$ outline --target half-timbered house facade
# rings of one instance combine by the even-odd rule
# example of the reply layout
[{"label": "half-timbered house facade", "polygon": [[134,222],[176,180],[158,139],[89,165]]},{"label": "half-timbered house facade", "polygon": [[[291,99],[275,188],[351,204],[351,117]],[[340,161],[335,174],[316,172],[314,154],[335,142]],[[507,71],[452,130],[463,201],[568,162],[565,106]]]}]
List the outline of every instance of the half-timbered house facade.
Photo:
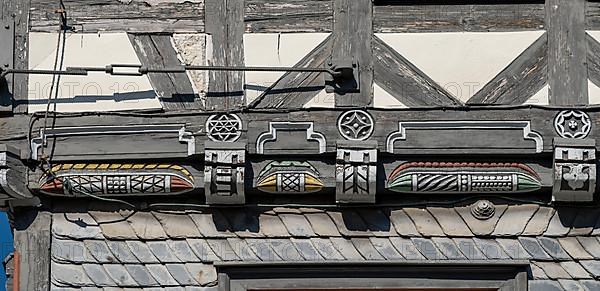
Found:
[{"label": "half-timbered house facade", "polygon": [[589,0],[435,1],[381,0],[0,0],[0,208],[9,212],[15,237],[15,254],[7,263],[13,290],[559,290],[600,290],[600,210],[598,202],[596,139],[600,137],[600,2]]}]

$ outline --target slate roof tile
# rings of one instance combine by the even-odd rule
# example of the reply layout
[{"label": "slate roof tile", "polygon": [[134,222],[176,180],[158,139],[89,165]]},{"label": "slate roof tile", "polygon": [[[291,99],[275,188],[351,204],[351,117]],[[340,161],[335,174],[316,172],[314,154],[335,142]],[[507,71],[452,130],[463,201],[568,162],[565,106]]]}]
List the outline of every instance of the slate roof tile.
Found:
[{"label": "slate roof tile", "polygon": [[105,238],[121,240],[126,239],[138,239],[136,234],[129,224],[121,214],[117,212],[110,212],[90,211],[89,213],[96,221],[100,226],[100,227]]},{"label": "slate roof tile", "polygon": [[494,215],[488,219],[484,220],[480,220],[476,218],[472,215],[470,206],[458,207],[455,208],[460,215],[466,223],[471,231],[477,236],[486,236],[490,235],[494,231],[499,219],[507,209],[507,205],[496,205],[496,207]]},{"label": "slate roof tile", "polygon": [[580,263],[595,279],[599,279],[600,277],[600,261],[598,260],[584,260],[580,261]]},{"label": "slate roof tile", "polygon": [[584,211],[578,211],[572,224],[572,228],[568,234],[570,236],[583,236],[591,234],[595,227],[597,223],[600,216],[600,209],[596,208],[588,209]]},{"label": "slate roof tile", "polygon": [[447,259],[439,250],[431,240],[423,238],[411,238],[411,239],[415,246],[423,256],[424,256],[429,260],[443,260]]},{"label": "slate roof tile", "polygon": [[82,264],[83,269],[89,278],[93,281],[95,285],[100,287],[107,286],[116,286],[114,281],[110,277],[102,265],[96,264]]},{"label": "slate roof tile", "polygon": [[188,272],[200,285],[204,286],[213,283],[217,281],[217,274],[216,270],[213,265],[201,264],[184,264]]},{"label": "slate roof tile", "polygon": [[205,239],[188,239],[187,242],[196,256],[203,262],[211,262],[218,261],[219,257],[215,253],[209,245]]},{"label": "slate roof tile", "polygon": [[177,263],[181,261],[173,252],[168,246],[166,241],[148,241],[147,244],[150,250],[157,259],[162,263]]},{"label": "slate roof tile", "polygon": [[121,241],[107,240],[106,242],[108,247],[117,260],[122,263],[139,263],[139,261],[134,255],[125,241]]},{"label": "slate roof tile", "polygon": [[215,209],[212,213],[207,213],[191,212],[187,215],[192,219],[200,233],[205,237],[209,238],[213,238],[232,237],[236,235],[231,232],[231,228],[232,229],[224,215]]},{"label": "slate roof tile", "polygon": [[581,244],[585,250],[595,258],[600,260],[600,242],[597,237],[577,237],[577,239]]},{"label": "slate roof tile", "polygon": [[426,258],[423,255],[415,245],[411,239],[404,238],[398,237],[391,237],[390,240],[396,249],[400,252],[402,256],[408,260],[422,260]]},{"label": "slate roof tile", "polygon": [[236,238],[226,238],[229,243],[229,244],[237,256],[243,261],[260,261],[260,260],[244,239]]},{"label": "slate roof tile", "polygon": [[284,261],[300,261],[304,260],[304,259],[290,239],[269,239],[268,242],[277,255]]},{"label": "slate roof tile", "polygon": [[568,272],[572,278],[577,279],[590,279],[591,277],[589,273],[577,262],[573,261],[564,261],[566,262],[561,262],[561,266],[562,266],[564,270]]},{"label": "slate roof tile", "polygon": [[554,216],[555,212],[554,208],[546,207],[540,207],[529,221],[522,234],[523,235],[541,235],[547,230],[550,219]]},{"label": "slate roof tile", "polygon": [[479,250],[472,238],[453,238],[453,240],[458,248],[459,248],[461,252],[467,259],[472,260],[483,260],[487,259],[483,253]]},{"label": "slate roof tile", "polygon": [[282,260],[277,254],[274,249],[273,249],[269,240],[261,239],[246,239],[247,244],[254,253],[260,260],[265,261],[280,261]]},{"label": "slate roof tile", "polygon": [[518,260],[527,260],[532,258],[522,245],[520,244],[518,240],[514,239],[503,238],[499,238],[495,240],[497,241],[505,252],[512,258]]},{"label": "slate roof tile", "polygon": [[158,282],[155,280],[146,267],[146,265],[142,265],[128,264],[129,265],[125,265],[125,269],[130,273],[132,278],[138,283],[138,286],[146,286],[150,287],[155,286],[159,286]]},{"label": "slate roof tile", "polygon": [[539,206],[534,204],[532,205],[514,205],[508,206],[507,210],[500,218],[492,234],[492,235],[497,236],[511,236],[520,235],[524,230],[527,224],[532,217],[539,208]]},{"label": "slate roof tile", "polygon": [[399,235],[404,236],[420,236],[420,234],[417,230],[413,222],[405,212],[401,209],[395,210],[390,211],[390,220],[396,231]]},{"label": "slate roof tile", "polygon": [[311,238],[310,241],[311,241],[313,245],[322,257],[326,260],[330,260],[334,261],[339,260],[344,260],[344,258],[337,250],[329,239],[325,238]]},{"label": "slate roof tile", "polygon": [[51,256],[53,260],[62,263],[67,263],[71,262],[75,263],[96,262],[95,258],[91,254],[85,246],[81,241],[59,239],[53,236],[51,243]]},{"label": "slate roof tile", "polygon": [[138,283],[134,280],[124,266],[119,264],[108,264],[103,266],[109,275],[113,280],[119,287],[137,287]]},{"label": "slate roof tile", "polygon": [[202,261],[194,254],[194,252],[189,245],[186,240],[167,240],[166,242],[168,247],[172,252],[180,261],[185,262],[198,262]]},{"label": "slate roof tile", "polygon": [[140,239],[147,240],[165,239],[168,238],[162,226],[156,218],[149,212],[136,212],[126,219],[130,223],[131,227]]},{"label": "slate roof tile", "polygon": [[545,273],[541,268],[534,264],[529,264],[530,269],[532,278],[536,280],[543,279],[548,279],[547,275]]},{"label": "slate roof tile", "polygon": [[552,217],[550,221],[547,229],[544,233],[545,236],[564,236],[568,234],[571,230],[571,226],[577,214],[577,210],[574,208],[559,208]]},{"label": "slate roof tile", "polygon": [[543,248],[535,238],[525,237],[523,237],[518,238],[518,239],[521,244],[525,249],[534,259],[539,260],[552,260],[552,257],[546,253],[546,252]]},{"label": "slate roof tile", "polygon": [[478,247],[482,252],[488,259],[509,259],[510,257],[506,254],[501,246],[495,240],[489,239],[473,238]]},{"label": "slate roof tile", "polygon": [[212,240],[207,240],[208,244],[212,250],[217,256],[220,260],[225,261],[234,261],[239,260],[239,258],[226,239],[210,239]]},{"label": "slate roof tile", "polygon": [[54,235],[60,238],[70,238],[82,240],[83,239],[103,239],[104,237],[98,224],[88,213],[54,213],[52,216],[52,231]]},{"label": "slate roof tile", "polygon": [[326,213],[305,213],[304,215],[308,220],[312,227],[315,234],[325,237],[337,237],[341,235],[337,227],[332,220],[330,216]]},{"label": "slate roof tile", "polygon": [[179,284],[173,277],[164,265],[160,264],[147,264],[149,265],[145,265],[148,270],[148,271],[152,276],[158,283],[161,286],[176,286]]},{"label": "slate roof tile", "polygon": [[563,269],[559,263],[555,262],[532,262],[542,269],[549,278],[554,280],[559,279],[571,279],[571,276]]},{"label": "slate roof tile", "polygon": [[202,236],[195,224],[189,216],[183,213],[176,214],[172,213],[154,212],[152,213],[160,223],[166,234],[171,238],[178,239],[193,238],[197,238]]},{"label": "slate roof tile", "polygon": [[53,262],[51,264],[51,278],[52,282],[58,285],[79,287],[86,286],[93,286],[94,284],[90,278],[86,274],[81,265],[69,264],[61,264]]},{"label": "slate roof tile", "polygon": [[324,260],[324,259],[314,247],[309,239],[292,238],[291,240],[294,245],[300,254],[305,260],[310,261],[319,261]]},{"label": "slate roof tile", "polygon": [[199,284],[190,273],[184,264],[166,264],[165,266],[169,272],[178,283],[185,286],[188,285],[197,285]]},{"label": "slate roof tile", "polygon": [[405,208],[404,211],[410,218],[414,224],[417,230],[421,235],[429,237],[430,236],[446,236],[440,226],[432,215],[426,209],[422,208]]},{"label": "slate roof tile", "polygon": [[564,290],[561,286],[557,281],[547,280],[534,280],[532,281],[528,281],[528,290],[531,291],[562,291]]},{"label": "slate roof tile", "polygon": [[374,248],[387,260],[400,260],[405,258],[396,250],[396,249],[388,238],[372,237],[370,241]]},{"label": "slate roof tile", "polygon": [[330,217],[337,227],[339,232],[344,236],[353,237],[363,237],[372,235],[368,230],[366,223],[362,219],[357,212],[349,210],[347,211],[329,211],[328,213]]},{"label": "slate roof tile", "polygon": [[147,244],[141,241],[128,241],[126,242],[133,254],[140,262],[145,263],[158,263],[159,261],[154,255]]},{"label": "slate roof tile", "polygon": [[579,281],[585,291],[595,291],[600,290],[600,281],[588,280],[581,280]]},{"label": "slate roof tile", "polygon": [[576,291],[584,291],[583,287],[580,285],[578,281],[574,280],[558,280],[559,284],[565,289],[563,290]]},{"label": "slate roof tile", "polygon": [[349,239],[334,237],[335,238],[330,238],[330,240],[333,244],[334,246],[346,260],[364,260],[364,258],[357,249],[354,245]]},{"label": "slate roof tile", "polygon": [[315,233],[313,232],[312,227],[304,215],[300,214],[280,214],[279,216],[288,231],[292,236],[297,237],[314,237]]},{"label": "slate roof tile", "polygon": [[550,254],[554,259],[559,260],[570,260],[571,258],[563,249],[557,240],[553,238],[545,237],[539,237],[538,240],[540,244],[548,254]]},{"label": "slate roof tile", "polygon": [[259,214],[253,211],[244,211],[240,209],[224,209],[220,210],[224,216],[229,222],[232,230],[237,236],[246,238],[261,237],[265,237],[260,231],[260,227],[258,219]]},{"label": "slate roof tile", "polygon": [[432,240],[440,251],[444,256],[451,260],[466,260],[466,258],[459,249],[452,239],[448,238],[441,238],[434,237]]},{"label": "slate roof tile", "polygon": [[389,216],[384,213],[379,209],[367,208],[358,209],[358,213],[363,220],[366,224],[367,228],[374,236],[387,237],[396,235],[396,232],[390,221]]},{"label": "slate roof tile", "polygon": [[434,216],[434,217],[441,227],[444,233],[449,236],[456,236],[460,237],[471,236],[473,235],[464,221],[453,208],[430,207],[426,209]]},{"label": "slate roof tile", "polygon": [[558,238],[558,241],[563,249],[572,257],[575,259],[593,259],[593,256],[588,253],[581,244],[576,237],[565,237],[563,238]]},{"label": "slate roof tile", "polygon": [[279,216],[266,214],[259,214],[259,224],[260,232],[267,237],[288,237],[289,234],[285,226],[281,220]]},{"label": "slate roof tile", "polygon": [[105,241],[103,240],[85,240],[84,243],[90,254],[100,263],[114,263],[118,261],[111,251],[109,249]]},{"label": "slate roof tile", "polygon": [[377,250],[373,245],[369,239],[370,238],[353,238],[351,239],[350,239],[352,243],[363,257],[367,260],[384,260],[384,258]]}]

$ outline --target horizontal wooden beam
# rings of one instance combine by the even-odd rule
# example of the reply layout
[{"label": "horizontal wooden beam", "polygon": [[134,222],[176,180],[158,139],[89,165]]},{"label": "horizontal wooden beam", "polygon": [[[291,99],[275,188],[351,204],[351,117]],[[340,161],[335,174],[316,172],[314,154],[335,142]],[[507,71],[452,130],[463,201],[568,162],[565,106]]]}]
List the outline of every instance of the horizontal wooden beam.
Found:
[{"label": "horizontal wooden beam", "polygon": [[246,32],[255,33],[265,33],[269,32],[273,33],[284,32],[331,32],[333,21],[333,0],[288,0],[284,1],[278,0],[246,0],[244,21],[246,26]]},{"label": "horizontal wooden beam", "polygon": [[[461,5],[425,5],[419,1],[376,1],[373,12],[375,32],[441,32],[464,31],[509,31],[540,30],[545,28],[545,14],[543,0],[538,3],[527,3],[519,2],[507,4],[483,4]],[[399,5],[398,2],[410,3],[405,5]],[[432,1],[438,3],[444,1]]]}]

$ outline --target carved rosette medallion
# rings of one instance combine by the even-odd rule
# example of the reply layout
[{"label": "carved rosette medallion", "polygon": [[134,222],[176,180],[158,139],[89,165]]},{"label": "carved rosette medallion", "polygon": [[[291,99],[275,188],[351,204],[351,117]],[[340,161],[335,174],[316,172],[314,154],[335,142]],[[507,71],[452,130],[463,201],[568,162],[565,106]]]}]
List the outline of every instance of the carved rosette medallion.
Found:
[{"label": "carved rosette medallion", "polygon": [[312,193],[320,191],[323,187],[323,182],[320,180],[319,173],[312,165],[306,162],[286,161],[281,162],[271,162],[259,173],[257,181],[257,188],[263,192],[272,193]]},{"label": "carved rosette medallion", "polygon": [[242,123],[241,119],[237,115],[233,114],[220,114],[216,115],[211,115],[206,122],[206,132],[209,139],[213,141],[220,142],[234,142],[238,140],[241,135]]},{"label": "carved rosette medallion", "polygon": [[413,162],[400,165],[389,175],[387,188],[392,191],[404,193],[496,193],[517,193],[534,191],[541,188],[541,182],[539,177],[532,169],[525,165],[514,163],[459,163],[431,162]]},{"label": "carved rosette medallion", "polygon": [[475,203],[471,205],[471,214],[476,218],[480,220],[486,220],[492,218],[495,213],[495,205],[489,201],[487,200],[480,200]]},{"label": "carved rosette medallion", "polygon": [[371,115],[365,111],[361,110],[352,110],[343,113],[339,118],[337,122],[339,132],[346,140],[360,141],[367,140],[372,134],[374,130],[374,121]]},{"label": "carved rosette medallion", "polygon": [[180,194],[193,190],[193,178],[189,171],[182,166],[167,164],[62,164],[52,167],[52,174],[42,176],[40,190],[44,194],[54,195],[85,196],[86,194],[111,196],[132,195],[175,194]]},{"label": "carved rosette medallion", "polygon": [[586,138],[591,130],[591,122],[590,118],[588,114],[584,112],[576,110],[566,110],[561,112],[555,117],[554,124],[555,129],[557,133],[560,137],[567,138],[572,138],[581,139]]}]

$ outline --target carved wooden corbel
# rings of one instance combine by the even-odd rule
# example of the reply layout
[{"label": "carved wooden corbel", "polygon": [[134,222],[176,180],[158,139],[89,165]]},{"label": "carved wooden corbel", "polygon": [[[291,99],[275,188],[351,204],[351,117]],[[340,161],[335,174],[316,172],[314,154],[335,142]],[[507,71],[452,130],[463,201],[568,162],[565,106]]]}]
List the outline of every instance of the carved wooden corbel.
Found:
[{"label": "carved wooden corbel", "polygon": [[596,165],[595,156],[596,152],[594,139],[576,139],[554,138],[554,174],[553,197],[553,201],[563,201],[576,202],[593,201],[596,184]]},{"label": "carved wooden corbel", "polygon": [[23,164],[19,158],[19,150],[3,144],[0,144],[0,206],[7,201],[24,200],[32,199],[34,197],[27,187],[27,167]]},{"label": "carved wooden corbel", "polygon": [[377,161],[377,142],[373,141],[338,141],[337,147],[336,170],[336,201],[339,203],[376,203],[376,197]]},{"label": "carved wooden corbel", "polygon": [[204,175],[206,202],[208,204],[245,204],[245,199],[244,185],[245,167],[246,143],[240,142],[215,142],[207,141],[205,144],[205,166]]}]

